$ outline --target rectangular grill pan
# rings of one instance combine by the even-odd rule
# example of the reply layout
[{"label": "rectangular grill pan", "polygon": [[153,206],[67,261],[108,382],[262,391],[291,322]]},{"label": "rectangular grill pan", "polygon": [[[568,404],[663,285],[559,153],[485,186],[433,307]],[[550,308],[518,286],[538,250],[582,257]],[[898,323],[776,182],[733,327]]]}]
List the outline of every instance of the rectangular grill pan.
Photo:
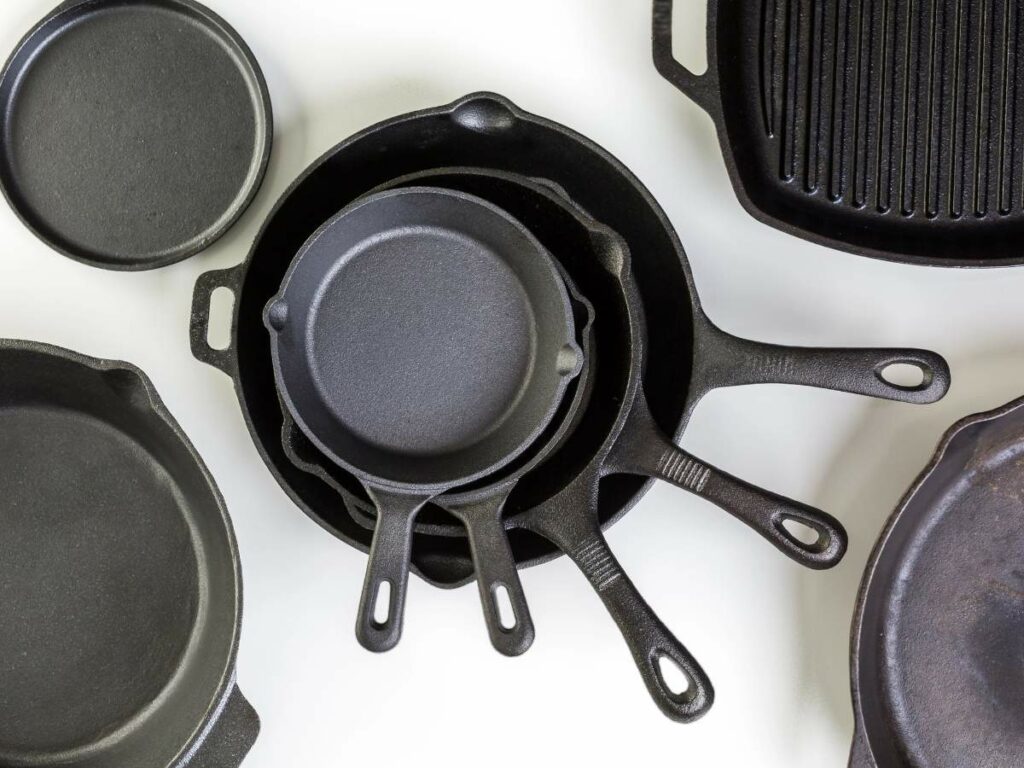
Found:
[{"label": "rectangular grill pan", "polygon": [[1024,7],[1015,0],[708,0],[708,72],[697,77],[672,57],[672,0],[654,0],[654,60],[661,73],[706,110],[715,121],[732,182],[744,207],[760,221],[805,239],[861,255],[895,261],[944,266],[1005,266],[1024,263]]}]

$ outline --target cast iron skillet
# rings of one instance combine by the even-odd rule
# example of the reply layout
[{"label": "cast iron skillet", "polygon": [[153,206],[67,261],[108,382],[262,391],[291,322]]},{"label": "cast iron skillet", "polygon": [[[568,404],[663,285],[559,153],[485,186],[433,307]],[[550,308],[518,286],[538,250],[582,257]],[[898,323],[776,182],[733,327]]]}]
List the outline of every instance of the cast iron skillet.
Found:
[{"label": "cast iron skillet", "polygon": [[850,766],[860,768],[1018,768],[1024,754],[1024,515],[1020,502],[1024,491],[1024,400],[1018,400],[996,410],[967,417],[948,430],[932,460],[898,506],[871,555],[861,587],[852,631],[851,678],[856,726]]},{"label": "cast iron skillet", "polygon": [[261,185],[269,157],[273,133],[270,98],[260,68],[247,44],[223,19],[193,0],[71,0],[58,6],[27,34],[12,53],[0,75],[0,186],[14,211],[35,234],[58,251],[87,264],[117,270],[150,269],[179,261],[201,250],[220,237],[245,210]]},{"label": "cast iron skillet", "polygon": [[672,53],[672,0],[654,0],[654,61],[660,73],[707,111],[715,122],[729,173],[741,203],[756,218],[785,232],[845,251],[888,260],[938,266],[1006,266],[1024,263],[1024,72],[1018,63],[1024,50],[1020,4],[1014,0],[855,3],[850,0],[708,0],[708,72],[698,76],[679,65]]},{"label": "cast iron skillet", "polygon": [[239,765],[256,738],[260,722],[234,683],[241,606],[240,565],[225,505],[202,461],[141,371],[125,363],[94,359],[36,342],[0,340],[0,527],[0,599],[7,617],[0,640],[0,766],[223,768]]},{"label": "cast iron skillet", "polygon": [[[689,395],[702,394],[731,372],[722,369],[736,364],[734,384],[770,380],[826,385],[919,402],[941,395],[948,383],[947,370],[941,359],[914,355],[909,359],[935,368],[921,391],[905,391],[883,382],[875,368],[905,359],[889,352],[855,353],[837,351],[819,355],[736,341],[709,325],[691,301],[696,292],[680,243],[656,201],[624,166],[592,142],[565,127],[523,112],[499,95],[472,94],[447,106],[399,116],[370,128],[331,150],[298,179],[270,215],[245,265],[200,276],[194,296],[191,331],[193,355],[232,376],[250,430],[271,470],[300,507],[337,535],[365,551],[369,542],[368,532],[340,510],[334,489],[288,462],[280,442],[282,416],[277,400],[268,338],[261,319],[264,305],[277,291],[291,258],[309,235],[342,208],[366,192],[403,174],[450,165],[471,165],[548,178],[562,186],[574,201],[625,238],[632,255],[632,272],[647,315],[648,341],[644,390],[655,421],[666,434],[678,434]],[[435,536],[414,551],[413,562],[427,579],[444,586],[465,583],[472,575],[466,542]],[[620,475],[603,479],[598,508],[602,526],[615,520],[636,502],[649,481],[638,476]],[[230,289],[236,297],[230,346],[222,351],[209,348],[207,337],[210,294],[218,287]],[[518,564],[532,564],[551,556],[556,549],[540,537],[515,533],[510,543]],[[691,372],[694,341],[701,346],[701,367]],[[762,357],[771,361],[768,370],[757,370]],[[693,393],[683,383],[693,378]],[[857,367],[852,376],[843,364]]]},{"label": "cast iron skillet", "polygon": [[[290,417],[324,455],[357,477],[377,506],[377,521],[357,627],[358,638],[368,649],[380,651],[394,647],[400,636],[415,517],[425,504],[451,490],[493,474],[522,454],[547,428],[581,363],[568,293],[551,256],[520,222],[482,199],[449,190],[419,187],[377,193],[355,202],[318,230],[300,250],[265,313],[279,391]],[[504,483],[458,511],[478,542],[505,543],[500,512],[512,486]],[[515,564],[507,548],[489,548],[493,590],[500,586],[520,595]]]}]

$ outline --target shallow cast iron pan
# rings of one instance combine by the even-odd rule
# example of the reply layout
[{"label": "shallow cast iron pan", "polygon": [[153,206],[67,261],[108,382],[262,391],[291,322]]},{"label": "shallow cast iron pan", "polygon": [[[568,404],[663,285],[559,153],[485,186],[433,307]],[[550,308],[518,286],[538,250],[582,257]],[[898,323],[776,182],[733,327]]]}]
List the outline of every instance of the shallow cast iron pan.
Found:
[{"label": "shallow cast iron pan", "polygon": [[1018,400],[996,410],[967,417],[948,430],[933,459],[898,506],[871,555],[860,590],[852,631],[851,680],[856,726],[850,768],[1018,768],[1024,758],[1024,452],[1024,400]]},{"label": "shallow cast iron pan", "polygon": [[0,601],[5,619],[0,637],[0,763],[3,768],[146,766],[157,768],[229,768],[239,766],[258,734],[259,720],[234,683],[241,608],[240,565],[230,522],[222,499],[202,461],[141,371],[125,363],[94,359],[36,342],[0,340],[0,574]]},{"label": "shallow cast iron pan", "polygon": [[91,265],[114,270],[146,270],[174,263],[201,251],[222,235],[244,212],[260,187],[269,159],[273,134],[270,98],[260,67],[245,41],[220,17],[194,0],[70,0],[56,7],[19,41],[0,74],[0,187],[15,213],[39,238],[64,255]]},{"label": "shallow cast iron pan", "polygon": [[887,260],[937,266],[1006,266],[1024,263],[1024,9],[1015,0],[903,2],[875,0],[707,0],[708,71],[697,76],[678,63],[672,53],[672,0],[654,0],[654,63],[664,76],[708,112],[715,122],[730,177],[741,203],[758,220],[794,235],[844,251]]},{"label": "shallow cast iron pan", "polygon": [[[677,237],[655,199],[620,162],[590,140],[565,127],[523,111],[504,98],[493,94],[471,94],[453,103],[388,119],[342,142],[308,168],[284,195],[268,218],[244,265],[202,275],[196,285],[191,323],[192,350],[196,357],[231,375],[247,425],[268,467],[297,505],[332,533],[364,551],[369,548],[370,532],[349,517],[333,488],[289,463],[281,444],[282,418],[275,387],[268,335],[261,319],[266,302],[277,290],[294,254],[317,228],[358,197],[397,176],[434,167],[472,165],[549,178],[561,185],[594,216],[620,233],[634,250],[634,271],[649,320],[651,357],[645,386],[656,418],[667,432],[675,433],[687,394],[680,388],[691,340],[689,313],[686,304],[688,278]],[[417,545],[413,561],[416,571],[438,586],[455,586],[472,580],[472,566],[466,541],[434,537],[426,547]],[[642,494],[646,480],[621,475],[603,480],[600,513],[605,525],[625,513]],[[230,346],[224,350],[210,349],[207,338],[210,295],[219,286],[235,293]],[[540,537],[515,531],[510,544],[519,564],[531,564],[555,555],[555,549]]]}]

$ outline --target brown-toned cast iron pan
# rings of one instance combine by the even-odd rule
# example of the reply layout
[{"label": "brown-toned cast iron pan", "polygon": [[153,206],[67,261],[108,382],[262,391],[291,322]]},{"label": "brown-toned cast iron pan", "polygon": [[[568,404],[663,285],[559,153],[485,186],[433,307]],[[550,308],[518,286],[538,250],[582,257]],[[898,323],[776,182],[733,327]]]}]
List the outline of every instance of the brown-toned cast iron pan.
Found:
[{"label": "brown-toned cast iron pan", "polygon": [[239,766],[259,732],[259,720],[234,683],[241,614],[241,582],[239,558],[226,507],[201,459],[140,369],[125,363],[95,359],[37,342],[0,340],[0,600],[4,617],[0,641],[0,766],[7,768],[150,766],[157,768],[231,768]]},{"label": "brown-toned cast iron pan", "polygon": [[850,768],[1018,768],[1024,756],[1024,460],[1024,399],[962,420],[945,434],[934,457],[893,513],[870,558],[861,587],[852,629],[851,680],[856,726]]},{"label": "brown-toned cast iron pan", "polygon": [[[414,521],[422,506],[445,492],[495,473],[525,451],[549,424],[581,362],[568,294],[551,256],[520,222],[481,198],[439,188],[420,187],[381,192],[361,199],[322,226],[300,249],[265,314],[280,395],[291,418],[324,455],[359,479],[376,505],[378,515],[357,626],[360,643],[375,652],[392,648],[400,637]],[[510,484],[459,507],[457,514],[470,526],[475,542],[488,541],[497,584],[488,584],[488,593],[504,585],[521,605],[517,573],[501,527],[501,512]],[[515,639],[515,648],[527,644],[533,629],[523,621],[504,634],[528,633]],[[498,631],[496,610],[484,611]]]},{"label": "brown-toned cast iron pan", "polygon": [[1024,30],[1021,4],[1015,0],[896,2],[877,0],[707,0],[708,70],[699,76],[679,64],[672,52],[672,0],[654,0],[654,60],[659,72],[708,112],[716,125],[726,165],[739,200],[754,217],[785,232],[841,250],[887,260],[937,266],[1006,266],[1024,263]]}]

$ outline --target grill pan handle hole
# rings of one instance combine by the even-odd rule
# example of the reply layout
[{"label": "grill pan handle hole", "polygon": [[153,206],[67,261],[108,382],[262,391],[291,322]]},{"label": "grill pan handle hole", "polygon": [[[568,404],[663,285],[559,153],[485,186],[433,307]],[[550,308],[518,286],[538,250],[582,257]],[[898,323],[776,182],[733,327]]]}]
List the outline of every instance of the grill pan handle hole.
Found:
[{"label": "grill pan handle hole", "polygon": [[517,624],[517,619],[508,588],[503,584],[497,584],[492,589],[494,608],[495,613],[502,628],[507,631],[514,630]]},{"label": "grill pan handle hole", "polygon": [[886,383],[894,387],[907,391],[919,391],[928,387],[933,379],[932,371],[917,363],[911,362],[899,361],[888,364],[877,371],[879,378]]},{"label": "grill pan handle hole", "polygon": [[817,551],[821,546],[822,532],[803,522],[793,518],[784,518],[781,523],[782,526],[791,537],[807,549],[811,551]]},{"label": "grill pan handle hole", "polygon": [[376,628],[380,629],[386,626],[390,618],[391,610],[392,583],[386,580],[379,583],[375,598],[373,616],[373,620]]},{"label": "grill pan handle hole", "polygon": [[660,651],[656,657],[656,666],[665,686],[674,696],[685,700],[693,687],[692,678],[668,655]]},{"label": "grill pan handle hole", "polygon": [[223,286],[215,289],[210,296],[209,321],[207,328],[207,343],[213,349],[219,351],[225,350],[230,346],[232,317],[235,299],[234,293],[228,288]]}]

